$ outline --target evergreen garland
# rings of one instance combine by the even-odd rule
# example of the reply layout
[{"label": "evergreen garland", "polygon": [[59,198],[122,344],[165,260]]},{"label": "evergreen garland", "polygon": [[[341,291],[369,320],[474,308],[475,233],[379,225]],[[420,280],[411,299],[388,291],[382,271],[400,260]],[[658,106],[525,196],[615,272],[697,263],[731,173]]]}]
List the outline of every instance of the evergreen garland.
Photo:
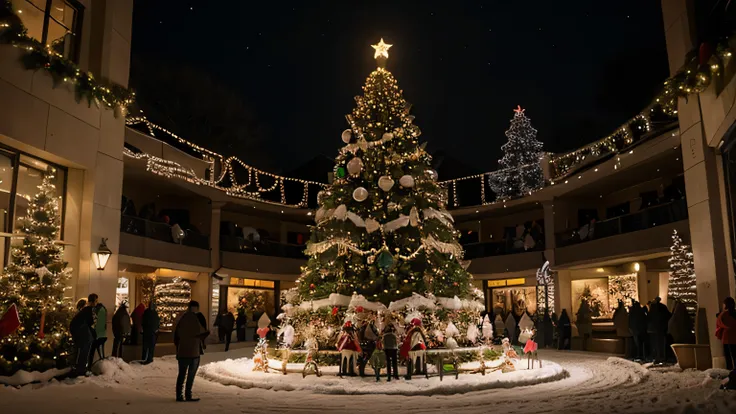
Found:
[{"label": "evergreen garland", "polygon": [[0,0],[0,44],[10,44],[25,51],[21,57],[21,62],[26,70],[32,70],[44,69],[52,76],[54,87],[64,83],[73,83],[77,103],[86,100],[89,106],[99,102],[109,108],[125,108],[133,102],[135,93],[122,86],[115,83],[96,81],[91,73],[83,72],[72,62],[27,35],[27,30],[20,19],[13,11],[11,3],[7,0]]}]

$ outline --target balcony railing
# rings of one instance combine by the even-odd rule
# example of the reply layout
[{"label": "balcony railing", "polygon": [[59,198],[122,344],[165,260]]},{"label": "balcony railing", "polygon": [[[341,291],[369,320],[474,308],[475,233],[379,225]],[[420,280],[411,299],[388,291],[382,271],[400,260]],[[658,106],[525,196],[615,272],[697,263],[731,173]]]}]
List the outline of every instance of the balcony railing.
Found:
[{"label": "balcony railing", "polygon": [[557,247],[563,247],[598,239],[642,230],[687,219],[688,215],[686,200],[680,199],[668,203],[647,208],[637,212],[597,222],[576,230],[570,230],[556,234]]},{"label": "balcony railing", "polygon": [[265,240],[266,241],[253,242],[242,237],[222,235],[220,237],[220,249],[223,251],[252,254],[280,257],[304,259],[304,245],[288,244]]},{"label": "balcony railing", "polygon": [[[172,231],[172,226],[165,223],[151,221],[136,217],[123,215],[121,218],[121,231],[127,233],[149,238],[170,243],[175,243]],[[209,237],[190,230],[184,230],[185,234],[180,244],[192,247],[204,249],[209,249]]]},{"label": "balcony railing", "polygon": [[486,257],[522,253],[527,252],[540,251],[544,251],[544,243],[537,243],[533,248],[526,248],[522,246],[519,246],[512,241],[499,241],[497,242],[492,242],[472,243],[464,244],[465,254],[465,259],[473,259]]}]

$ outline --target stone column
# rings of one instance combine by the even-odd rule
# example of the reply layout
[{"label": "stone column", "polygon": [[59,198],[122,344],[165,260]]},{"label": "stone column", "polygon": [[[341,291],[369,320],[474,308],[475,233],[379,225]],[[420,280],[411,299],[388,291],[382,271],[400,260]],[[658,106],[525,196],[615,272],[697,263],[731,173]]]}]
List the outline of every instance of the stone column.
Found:
[{"label": "stone column", "polygon": [[[687,99],[681,98],[678,103],[678,113],[682,151],[681,156],[684,170],[690,230],[697,284],[698,305],[706,314],[709,333],[711,353],[714,367],[725,367],[722,345],[714,337],[716,315],[721,309],[720,303],[730,292],[730,284],[728,240],[725,233],[724,212],[725,206],[722,199],[723,181],[719,165],[721,161],[714,148],[708,145],[703,123],[703,112],[700,95],[691,95]],[[694,42],[696,29],[691,0],[662,0],[662,6],[666,40],[671,73],[675,73],[684,64],[688,52],[696,46]]]},{"label": "stone column", "polygon": [[222,210],[221,210],[225,203],[223,202],[215,202],[213,201],[211,205],[210,241],[211,258],[210,260],[211,266],[216,272],[221,266],[220,237],[220,233]]}]

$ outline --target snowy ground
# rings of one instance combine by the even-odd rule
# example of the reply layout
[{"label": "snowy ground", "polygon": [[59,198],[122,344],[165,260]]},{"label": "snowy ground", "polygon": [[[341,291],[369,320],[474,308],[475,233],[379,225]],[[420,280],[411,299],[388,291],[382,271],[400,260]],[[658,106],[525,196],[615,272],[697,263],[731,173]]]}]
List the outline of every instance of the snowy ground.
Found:
[{"label": "snowy ground", "polygon": [[[29,386],[18,389],[8,387],[0,388],[0,413],[56,413],[175,414],[219,412],[228,413],[282,413],[286,412],[307,413],[400,413],[411,412],[434,413],[566,413],[628,413],[651,412],[684,413],[736,413],[736,392],[718,391],[718,382],[704,372],[647,369],[630,362],[601,355],[572,352],[540,351],[540,358],[553,361],[569,372],[569,376],[560,380],[536,385],[468,392],[463,394],[423,396],[383,395],[328,395],[305,391],[279,391],[222,385],[199,377],[195,383],[195,393],[203,399],[198,403],[177,403],[173,402],[176,371],[175,360],[168,358],[160,359],[148,366],[130,366],[124,364],[117,368],[105,367],[106,375],[41,386]],[[203,363],[250,356],[252,349],[246,348],[229,352],[206,354]],[[443,381],[455,381],[452,377]]]}]

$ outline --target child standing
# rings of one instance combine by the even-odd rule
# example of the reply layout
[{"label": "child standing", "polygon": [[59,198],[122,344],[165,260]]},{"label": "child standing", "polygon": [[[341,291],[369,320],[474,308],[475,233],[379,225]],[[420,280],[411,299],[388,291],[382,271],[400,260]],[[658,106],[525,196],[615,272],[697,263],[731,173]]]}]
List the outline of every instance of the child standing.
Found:
[{"label": "child standing", "polygon": [[392,377],[397,380],[399,379],[398,372],[398,339],[392,324],[388,324],[386,327],[382,336],[382,343],[386,357],[387,379],[390,383]]}]

